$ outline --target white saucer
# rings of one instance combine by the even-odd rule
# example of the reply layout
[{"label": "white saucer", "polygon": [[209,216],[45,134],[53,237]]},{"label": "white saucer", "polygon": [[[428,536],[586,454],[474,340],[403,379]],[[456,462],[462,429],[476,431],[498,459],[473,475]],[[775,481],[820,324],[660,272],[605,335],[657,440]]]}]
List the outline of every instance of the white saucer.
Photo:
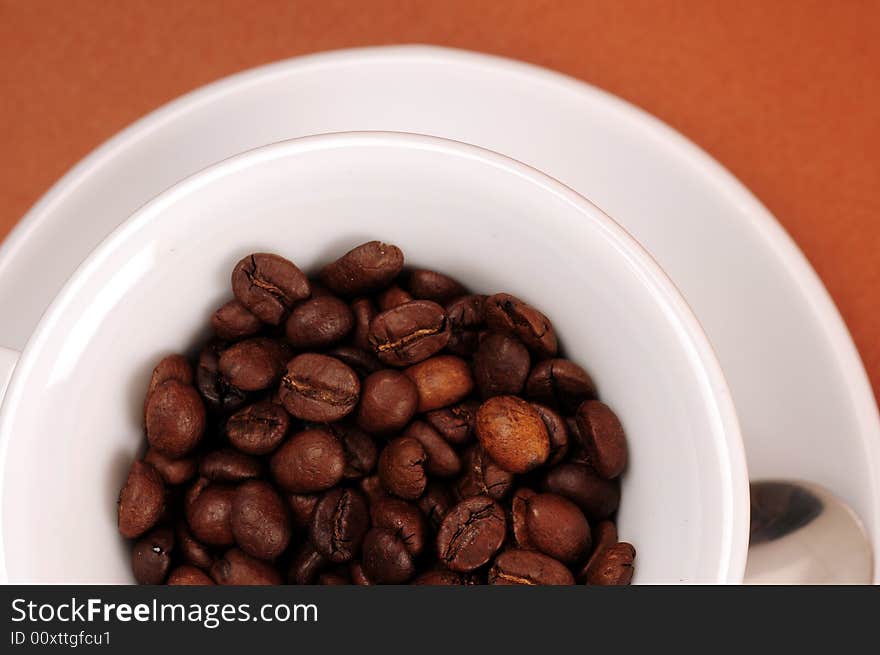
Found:
[{"label": "white saucer", "polygon": [[102,237],[148,199],[180,178],[222,158],[273,141],[314,133],[373,129],[417,132],[461,140],[502,152],[553,175],[600,205],[651,251],[681,289],[710,335],[731,386],[743,429],[751,477],[793,477],[824,484],[853,506],[875,543],[880,545],[880,423],[871,389],[845,326],[818,278],[780,226],[760,203],[716,162],[684,138],[645,113],[597,89],[543,69],[498,58],[432,47],[411,46],[343,51],[289,60],[239,74],[192,93],[145,117],[103,145],[69,172],[28,214],[0,249],[0,345],[20,348],[64,280]]}]

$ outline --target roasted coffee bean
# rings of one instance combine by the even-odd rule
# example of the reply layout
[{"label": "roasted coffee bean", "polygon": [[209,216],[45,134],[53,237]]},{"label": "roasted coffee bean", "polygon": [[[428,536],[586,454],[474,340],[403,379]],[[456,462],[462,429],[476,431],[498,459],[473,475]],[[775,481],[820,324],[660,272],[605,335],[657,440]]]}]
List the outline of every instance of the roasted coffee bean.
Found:
[{"label": "roasted coffee bean", "polygon": [[399,431],[409,423],[416,411],[419,400],[418,390],[411,379],[399,371],[390,369],[385,369],[372,374],[364,380],[356,418],[358,425],[368,432],[375,434],[387,434]]},{"label": "roasted coffee bean", "polygon": [[450,495],[446,487],[436,482],[429,482],[424,493],[417,501],[419,508],[426,518],[428,524],[436,531],[439,527],[443,519],[448,511],[454,504]]},{"label": "roasted coffee bean", "polygon": [[343,475],[346,479],[358,479],[370,474],[376,468],[378,457],[378,451],[375,443],[371,437],[359,429],[353,426],[336,423],[329,426],[331,431],[337,438],[343,447],[345,452],[346,462]]},{"label": "roasted coffee bean", "polygon": [[603,520],[594,525],[591,530],[593,544],[590,556],[578,573],[576,578],[579,583],[586,583],[587,574],[602,551],[618,543],[618,534],[615,524],[609,520]]},{"label": "roasted coffee bean", "polygon": [[274,325],[279,325],[296,302],[307,298],[310,294],[309,282],[303,272],[291,262],[274,254],[256,253],[243,258],[236,266],[232,274],[232,288],[236,297],[245,307],[262,321]]},{"label": "roasted coffee bean", "polygon": [[429,475],[440,477],[450,477],[458,475],[461,470],[461,461],[458,455],[436,430],[427,423],[420,421],[413,421],[401,436],[415,438],[422,446],[427,456],[425,468]]},{"label": "roasted coffee bean", "polygon": [[280,377],[284,367],[283,355],[276,342],[264,337],[256,337],[236,343],[222,352],[219,361],[219,369],[224,378],[233,386],[244,391],[256,391],[266,389],[276,383]]},{"label": "roasted coffee bean", "polygon": [[437,535],[437,550],[440,558],[444,565],[453,571],[462,572],[471,571],[489,562],[501,546],[505,538],[506,530],[504,512],[498,504],[487,496],[475,496],[464,500],[449,510],[441,525]]},{"label": "roasted coffee bean", "polygon": [[350,578],[337,573],[323,573],[318,577],[317,584],[322,585],[347,585],[351,584]]},{"label": "roasted coffee bean", "polygon": [[366,575],[363,570],[363,566],[361,562],[351,562],[349,568],[350,577],[354,585],[369,586],[374,584]]},{"label": "roasted coffee bean", "polygon": [[568,359],[546,359],[537,363],[529,374],[525,387],[525,394],[530,400],[556,408],[566,414],[573,414],[581,403],[596,396],[596,388],[590,375],[581,367]]},{"label": "roasted coffee bean", "polygon": [[202,438],[206,425],[206,414],[204,405],[197,391],[192,386],[184,384],[173,378],[162,383],[150,394],[146,411],[146,431],[149,444],[161,453],[172,458],[180,458],[195,448]]},{"label": "roasted coffee bean", "polygon": [[583,402],[579,407],[576,416],[579,435],[591,464],[598,474],[609,479],[618,477],[626,467],[628,456],[625,434],[618,418],[606,404],[596,400]]},{"label": "roasted coffee bean", "polygon": [[367,293],[386,287],[403,270],[404,256],[400,249],[393,245],[372,241],[356,247],[337,260],[325,266],[321,273],[321,281],[335,293],[346,296],[350,296]]},{"label": "roasted coffee bean", "polygon": [[354,317],[350,308],[345,302],[333,296],[322,296],[307,301],[295,307],[286,322],[286,336],[293,346],[300,349],[328,347],[344,339],[354,328]]},{"label": "roasted coffee bean", "polygon": [[389,495],[383,486],[378,474],[364,477],[360,482],[359,487],[371,505],[375,504]]},{"label": "roasted coffee bean", "polygon": [[166,527],[160,527],[151,531],[139,539],[134,545],[132,553],[132,568],[135,579],[138,584],[155,585],[161,584],[165,579],[171,567],[171,555],[174,545],[174,535],[171,529]]},{"label": "roasted coffee bean", "polygon": [[256,455],[268,454],[277,448],[283,440],[289,427],[290,421],[288,413],[280,406],[268,400],[263,400],[248,406],[232,415],[226,422],[226,434],[231,444],[241,452]]},{"label": "roasted coffee bean", "polygon": [[559,414],[548,407],[535,403],[530,403],[541,418],[544,424],[548,434],[550,446],[550,453],[547,462],[547,466],[553,466],[561,462],[567,454],[569,449],[569,436],[566,422]]},{"label": "roasted coffee bean", "polygon": [[376,527],[369,530],[364,540],[362,565],[364,573],[369,580],[377,584],[400,584],[409,580],[415,574],[415,567],[412,557],[403,540],[390,530]]},{"label": "roasted coffee bean", "polygon": [[535,496],[536,492],[528,488],[522,487],[515,492],[512,498],[510,512],[510,527],[514,542],[518,548],[526,550],[535,550],[536,548],[529,537],[529,533],[527,524],[528,508],[528,503],[529,499]]},{"label": "roasted coffee bean", "polygon": [[171,485],[179,485],[189,480],[195,475],[197,468],[197,464],[195,458],[191,457],[186,457],[178,459],[173,459],[168,457],[152,447],[149,447],[144,456],[144,461],[152,465],[159,473],[166,484]]},{"label": "roasted coffee bean", "polygon": [[484,399],[494,396],[519,394],[522,390],[530,369],[530,357],[528,351],[522,343],[514,337],[503,333],[491,333],[481,340],[473,358],[474,374],[477,388]]},{"label": "roasted coffee bean", "polygon": [[351,368],[357,374],[359,378],[363,378],[384,368],[384,366],[372,352],[352,346],[339,346],[326,352],[325,354],[338,360]]},{"label": "roasted coffee bean", "polygon": [[324,491],[336,485],[342,479],[346,463],[345,451],[339,441],[333,434],[323,429],[309,429],[301,432],[286,441],[270,458],[270,468],[273,477],[284,490],[296,493],[315,493]]},{"label": "roasted coffee bean", "polygon": [[221,306],[213,315],[211,319],[211,325],[215,334],[219,339],[233,341],[256,335],[261,331],[263,325],[260,319],[246,308],[240,301],[234,299]]},{"label": "roasted coffee bean", "polygon": [[181,565],[172,571],[167,578],[167,584],[173,586],[200,586],[215,585],[214,581],[204,572],[195,566],[189,565]]},{"label": "roasted coffee bean", "polygon": [[442,349],[447,344],[450,334],[444,309],[433,301],[416,300],[375,315],[370,325],[369,340],[372,349],[382,361],[388,365],[401,367],[411,365],[427,359]]},{"label": "roasted coffee bean", "polygon": [[476,433],[481,445],[499,466],[513,473],[525,473],[546,462],[550,453],[549,435],[541,417],[530,404],[515,396],[495,396],[483,403],[478,410],[476,422]]},{"label": "roasted coffee bean", "polygon": [[226,585],[251,586],[258,585],[281,585],[281,578],[277,570],[269,563],[251,556],[235,547],[225,552],[222,558],[217,560],[211,568],[211,576],[218,585]]},{"label": "roasted coffee bean", "polygon": [[244,552],[260,559],[273,560],[285,550],[291,538],[291,525],[287,509],[281,497],[270,484],[260,480],[252,480],[238,486],[233,497],[231,512],[231,528],[237,544]]},{"label": "roasted coffee bean", "polygon": [[487,297],[485,305],[486,323],[490,329],[515,335],[531,350],[541,357],[554,357],[558,349],[557,339],[553,326],[547,317],[538,310],[512,295],[504,293],[500,293]]},{"label": "roasted coffee bean", "polygon": [[477,412],[479,408],[479,403],[475,401],[466,401],[453,406],[428,412],[425,418],[446,440],[455,445],[461,445],[470,440],[474,433]]},{"label": "roasted coffee bean", "polygon": [[634,547],[630,544],[625,542],[621,542],[599,551],[586,572],[586,584],[590,585],[613,586],[630,585],[634,571],[634,561],[636,554]]},{"label": "roasted coffee bean", "polygon": [[352,369],[338,360],[324,355],[308,353],[297,356],[288,363],[286,373],[281,381],[280,398],[286,409],[294,416],[303,420],[318,422],[330,422],[338,420],[350,413],[357,405],[360,393],[360,383],[357,376]]},{"label": "roasted coffee bean", "polygon": [[247,393],[235,387],[221,375],[219,365],[220,356],[217,344],[209,344],[200,353],[196,375],[198,389],[208,406],[215,411],[235,411],[247,402]]},{"label": "roasted coffee bean", "polygon": [[413,557],[420,555],[424,548],[426,537],[426,529],[424,517],[418,508],[414,505],[398,498],[388,497],[375,504],[370,508],[370,514],[373,526],[390,530],[402,540]]},{"label": "roasted coffee bean", "polygon": [[179,520],[175,528],[176,542],[176,549],[184,561],[197,567],[204,570],[208,570],[213,563],[214,557],[206,546],[197,541],[190,531],[188,526],[184,520]]},{"label": "roasted coffee bean", "polygon": [[440,304],[444,304],[467,293],[466,288],[453,278],[435,271],[423,269],[415,269],[409,274],[407,287],[414,298],[431,300]]},{"label": "roasted coffee bean", "polygon": [[359,551],[365,535],[370,526],[370,515],[366,500],[358,490],[337,488],[323,494],[316,507],[310,527],[310,539],[316,550],[328,561],[338,563],[350,561]]},{"label": "roasted coffee bean", "polygon": [[236,451],[232,449],[224,449],[203,455],[199,468],[200,475],[212,481],[221,482],[237,482],[260,477],[262,473],[262,466],[259,459]]},{"label": "roasted coffee bean", "polygon": [[287,494],[286,498],[291,514],[292,524],[296,527],[301,529],[306,528],[310,525],[313,514],[319,500],[321,496],[314,494]]},{"label": "roasted coffee bean", "polygon": [[498,585],[574,585],[574,580],[572,574],[563,564],[552,558],[539,552],[514,549],[506,551],[497,557],[490,570],[488,579],[489,584]]},{"label": "roasted coffee bean", "polygon": [[417,578],[410,584],[417,585],[449,586],[458,585],[463,585],[467,584],[465,577],[461,574],[456,572],[443,569],[426,572]]},{"label": "roasted coffee bean", "polygon": [[513,485],[514,475],[501,467],[491,459],[479,445],[474,445],[466,450],[463,457],[462,475],[457,482],[455,488],[460,498],[484,495],[488,496],[496,500],[500,500],[507,495]]},{"label": "roasted coffee bean", "polygon": [[542,486],[544,490],[564,496],[576,504],[588,518],[595,521],[605,519],[612,515],[618,509],[620,498],[620,488],[616,481],[604,479],[589,467],[584,465],[571,463],[562,463],[550,469],[543,477]]},{"label": "roasted coffee bean", "polygon": [[486,328],[485,315],[485,307],[486,295],[468,295],[449,302],[446,306],[447,318],[451,333],[447,348],[451,353],[464,357],[470,357],[476,350],[479,344],[479,335]]},{"label": "roasted coffee bean", "polygon": [[583,558],[589,551],[591,540],[590,527],[581,510],[571,501],[559,495],[551,493],[541,493],[526,499],[526,523],[528,534],[528,541],[538,550],[564,563],[572,563]]},{"label": "roasted coffee bean", "polygon": [[452,355],[440,355],[422,361],[406,369],[405,373],[414,383],[418,392],[418,412],[425,412],[449,406],[458,402],[470,394],[474,387],[474,383],[470,367],[463,359]]},{"label": "roasted coffee bean", "polygon": [[146,416],[146,408],[150,398],[155,389],[163,383],[169,380],[176,380],[181,383],[188,386],[192,386],[194,381],[194,376],[192,368],[186,358],[180,355],[172,354],[162,359],[153,370],[144,402],[144,416]]},{"label": "roasted coffee bean", "polygon": [[184,507],[188,525],[194,537],[204,544],[215,546],[224,546],[234,544],[234,538],[231,525],[231,512],[235,488],[229,485],[213,483],[205,478],[199,478],[188,491],[184,503]]},{"label": "roasted coffee bean", "polygon": [[327,561],[321,556],[310,542],[305,542],[297,551],[289,566],[287,574],[288,582],[292,584],[305,585],[309,585],[314,584],[321,570],[327,565]]},{"label": "roasted coffee bean", "polygon": [[396,285],[392,285],[379,294],[377,298],[377,302],[381,312],[412,301],[413,297],[406,291]]},{"label": "roasted coffee bean", "polygon": [[134,461],[130,469],[126,481],[119,495],[117,512],[118,516],[118,528],[121,535],[127,538],[134,538],[140,536],[155,525],[165,509],[166,496],[162,478],[158,472],[151,464],[140,461]]},{"label": "roasted coffee bean", "polygon": [[401,498],[412,500],[418,498],[423,492],[427,483],[425,468],[427,457],[424,449],[418,440],[410,437],[399,437],[389,442],[380,455],[378,471],[380,479],[384,487],[388,492]]},{"label": "roasted coffee bean", "polygon": [[372,352],[372,347],[369,340],[369,335],[370,325],[374,316],[378,313],[372,301],[368,298],[359,298],[352,301],[350,306],[355,322],[353,338],[354,345],[358,348],[365,351]]}]

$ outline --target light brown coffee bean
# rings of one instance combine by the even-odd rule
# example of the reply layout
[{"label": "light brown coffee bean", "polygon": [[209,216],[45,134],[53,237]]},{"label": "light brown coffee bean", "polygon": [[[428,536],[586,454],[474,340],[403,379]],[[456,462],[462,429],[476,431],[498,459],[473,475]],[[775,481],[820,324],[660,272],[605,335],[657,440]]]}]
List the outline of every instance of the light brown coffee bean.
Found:
[{"label": "light brown coffee bean", "polygon": [[405,373],[414,383],[418,393],[418,412],[425,412],[456,404],[470,394],[474,387],[474,383],[469,364],[459,357],[448,355],[440,355],[425,360],[407,368]]},{"label": "light brown coffee bean", "polygon": [[477,411],[476,432],[481,445],[498,465],[513,473],[525,473],[545,463],[550,455],[549,435],[542,419],[530,404],[515,396],[496,396],[484,402]]}]

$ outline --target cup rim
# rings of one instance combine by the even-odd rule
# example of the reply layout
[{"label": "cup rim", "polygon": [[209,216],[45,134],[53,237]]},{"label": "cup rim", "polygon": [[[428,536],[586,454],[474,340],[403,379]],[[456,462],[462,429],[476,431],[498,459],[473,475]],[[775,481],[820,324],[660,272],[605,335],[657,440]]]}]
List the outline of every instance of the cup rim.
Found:
[{"label": "cup rim", "polygon": [[[693,311],[676,286],[654,258],[630,233],[590,200],[544,172],[498,152],[455,140],[413,133],[386,131],[351,131],[312,135],[281,141],[245,151],[217,162],[177,182],[139,208],[98,244],[75,270],[46,310],[24,347],[0,407],[0,493],[4,487],[9,436],[14,407],[21,402],[27,377],[33,367],[35,355],[50,336],[62,312],[76,297],[83,281],[97,268],[105,257],[177,200],[216,180],[253,165],[317,150],[376,146],[442,152],[480,161],[525,179],[569,204],[598,225],[624,258],[637,270],[654,290],[654,296],[676,318],[677,330],[699,363],[701,382],[714,402],[714,420],[720,429],[712,432],[720,462],[726,517],[715,579],[719,583],[737,583],[743,580],[748,544],[749,507],[748,478],[744,448],[732,396],[713,347]],[[3,505],[0,501],[0,581],[8,581],[3,534]]]}]

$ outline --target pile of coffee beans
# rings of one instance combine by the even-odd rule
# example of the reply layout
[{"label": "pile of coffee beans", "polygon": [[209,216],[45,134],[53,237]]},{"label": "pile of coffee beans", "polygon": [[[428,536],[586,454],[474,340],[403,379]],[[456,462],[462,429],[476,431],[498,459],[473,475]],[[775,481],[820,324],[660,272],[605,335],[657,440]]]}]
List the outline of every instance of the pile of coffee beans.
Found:
[{"label": "pile of coffee beans", "polygon": [[395,246],[373,241],[354,248],[310,280],[296,265],[278,255],[258,253],[243,258],[232,271],[232,298],[211,317],[213,336],[193,361],[176,354],[161,359],[151,376],[144,405],[147,452],[133,464],[119,496],[118,523],[120,534],[133,541],[132,564],[135,579],[142,584],[561,584],[622,585],[631,582],[635,550],[618,539],[614,518],[620,499],[619,477],[627,465],[626,437],[614,411],[597,399],[595,385],[583,367],[562,357],[552,323],[538,309],[509,294],[477,295],[441,272],[405,269],[403,253]]}]

